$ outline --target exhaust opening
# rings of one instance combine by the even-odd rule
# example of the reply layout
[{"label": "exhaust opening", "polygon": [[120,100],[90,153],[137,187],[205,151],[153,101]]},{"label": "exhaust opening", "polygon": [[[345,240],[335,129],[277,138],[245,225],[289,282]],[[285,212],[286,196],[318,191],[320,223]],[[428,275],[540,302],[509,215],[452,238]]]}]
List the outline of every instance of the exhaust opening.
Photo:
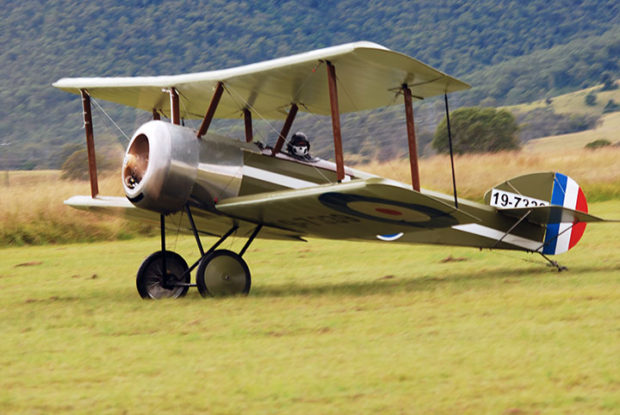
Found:
[{"label": "exhaust opening", "polygon": [[146,173],[149,160],[149,142],[147,136],[143,134],[141,134],[135,138],[126,153],[124,163],[123,172],[122,174],[124,183],[127,188],[132,189],[139,185]]}]

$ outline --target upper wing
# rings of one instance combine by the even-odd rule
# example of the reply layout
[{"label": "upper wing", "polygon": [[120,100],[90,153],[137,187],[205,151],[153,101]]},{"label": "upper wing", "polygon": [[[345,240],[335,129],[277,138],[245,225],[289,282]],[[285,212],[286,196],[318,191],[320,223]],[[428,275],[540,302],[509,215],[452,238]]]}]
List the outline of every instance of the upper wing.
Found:
[{"label": "upper wing", "polygon": [[366,42],[356,42],[248,65],[222,70],[171,76],[93,78],[62,78],[53,86],[79,95],[81,89],[87,89],[90,96],[150,111],[155,109],[165,114],[170,114],[170,106],[167,88],[175,87],[179,93],[181,101],[180,110],[182,118],[202,118],[208,107],[218,81],[223,82],[226,90],[219,104],[215,118],[238,118],[245,107],[265,118],[281,119],[286,117],[286,111],[292,103],[297,103],[302,111],[325,115],[330,115],[328,82],[324,61],[329,61],[335,66],[339,93],[339,108],[342,113],[371,109],[400,103],[397,94],[403,84],[407,83],[415,97],[423,98],[469,88],[469,85],[443,73],[417,60],[374,43]]}]

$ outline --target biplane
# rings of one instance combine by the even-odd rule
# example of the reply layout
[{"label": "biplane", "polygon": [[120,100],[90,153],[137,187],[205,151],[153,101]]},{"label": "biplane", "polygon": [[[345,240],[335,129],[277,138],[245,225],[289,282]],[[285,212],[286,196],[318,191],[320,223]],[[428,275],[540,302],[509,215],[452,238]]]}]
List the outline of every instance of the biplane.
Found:
[{"label": "biplane", "polygon": [[[455,190],[452,196],[420,188],[412,101],[443,95],[449,121],[448,93],[465,90],[469,85],[406,55],[369,42],[356,42],[229,69],[170,76],[87,78],[63,78],[52,85],[82,97],[89,165],[91,196],[73,196],[64,203],[75,208],[159,223],[162,247],[143,261],[137,273],[136,286],[142,298],[182,297],[195,285],[204,297],[248,294],[252,277],[243,256],[255,238],[303,241],[305,237],[406,243],[439,244],[539,253],[561,271],[562,267],[546,256],[566,252],[580,240],[587,223],[604,221],[589,214],[583,192],[574,180],[560,173],[552,172],[523,175],[500,183],[485,194],[485,204],[459,199]],[[377,108],[403,103],[413,185],[398,182],[344,166],[340,114]],[[136,129],[126,151],[122,168],[122,180],[126,197],[99,196],[90,97],[130,106],[152,113],[152,119]],[[332,117],[335,162],[297,156],[283,150],[298,111]],[[200,256],[191,266],[178,254],[166,248],[166,230],[179,230],[194,235]],[[271,148],[254,142],[252,118],[258,116],[267,120],[285,120],[275,143]],[[233,139],[208,131],[214,118],[244,120],[245,140]],[[248,239],[239,253],[217,248],[232,235]],[[201,236],[209,235],[220,238],[208,249],[203,248]],[[197,130],[181,125],[185,119],[203,120]],[[190,275],[196,268],[194,285]]]}]

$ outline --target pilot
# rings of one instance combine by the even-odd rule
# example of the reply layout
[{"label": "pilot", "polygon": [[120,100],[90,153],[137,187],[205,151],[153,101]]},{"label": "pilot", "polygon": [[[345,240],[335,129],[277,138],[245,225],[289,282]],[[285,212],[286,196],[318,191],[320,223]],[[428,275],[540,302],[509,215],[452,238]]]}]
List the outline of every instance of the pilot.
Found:
[{"label": "pilot", "polygon": [[308,139],[306,135],[302,132],[296,132],[287,143],[287,151],[289,155],[300,160],[311,161],[313,160],[310,154],[310,144]]}]

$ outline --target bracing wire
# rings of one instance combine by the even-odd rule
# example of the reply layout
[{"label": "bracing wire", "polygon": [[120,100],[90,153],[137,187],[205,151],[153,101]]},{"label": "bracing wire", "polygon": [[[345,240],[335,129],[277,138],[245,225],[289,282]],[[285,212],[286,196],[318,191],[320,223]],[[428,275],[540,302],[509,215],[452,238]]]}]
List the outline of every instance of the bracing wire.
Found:
[{"label": "bracing wire", "polygon": [[[224,88],[235,101],[239,104],[244,104],[240,107],[245,107],[252,111],[252,113],[257,115],[262,121],[266,122],[268,126],[275,134],[279,135],[281,133],[273,125],[269,120],[262,116],[262,114],[254,107],[250,104],[234,89],[229,85],[225,84]],[[259,134],[259,137],[266,140],[266,138]]]},{"label": "bracing wire", "polygon": [[[187,108],[185,101],[188,101],[187,97],[180,91],[177,88],[177,93],[179,96],[179,103],[181,111],[181,113],[184,113],[188,115],[190,114]],[[183,120],[185,124],[189,124],[189,127],[197,131],[195,119],[185,118]],[[180,99],[181,97],[185,99]]]},{"label": "bracing wire", "polygon": [[112,123],[121,133],[125,138],[127,141],[131,141],[130,140],[129,136],[125,133],[103,108],[95,99],[91,97],[91,101],[95,103],[95,104],[102,112]]},{"label": "bracing wire", "polygon": [[177,227],[175,241],[173,247],[175,249],[176,249],[178,242],[179,236],[181,232],[181,228],[184,212],[185,211],[181,211],[181,212],[179,215],[179,221]]},{"label": "bracing wire", "polygon": [[[262,120],[266,122],[269,127],[275,134],[279,135],[280,131],[277,130],[270,121],[266,118],[250,104],[246,102],[240,94],[228,85],[225,85],[225,89],[233,99],[235,99],[237,103],[245,103],[247,108],[251,110],[255,114]],[[322,177],[326,182],[330,182],[329,178],[319,169],[315,166],[312,166]],[[259,137],[266,140],[267,139],[258,133]]]},{"label": "bracing wire", "polygon": [[453,189],[455,209],[456,207],[458,210],[458,200],[456,184],[454,162],[452,137],[450,124],[449,109],[447,93],[444,94],[446,115],[447,129],[448,134],[449,148],[451,164],[452,173]]}]

